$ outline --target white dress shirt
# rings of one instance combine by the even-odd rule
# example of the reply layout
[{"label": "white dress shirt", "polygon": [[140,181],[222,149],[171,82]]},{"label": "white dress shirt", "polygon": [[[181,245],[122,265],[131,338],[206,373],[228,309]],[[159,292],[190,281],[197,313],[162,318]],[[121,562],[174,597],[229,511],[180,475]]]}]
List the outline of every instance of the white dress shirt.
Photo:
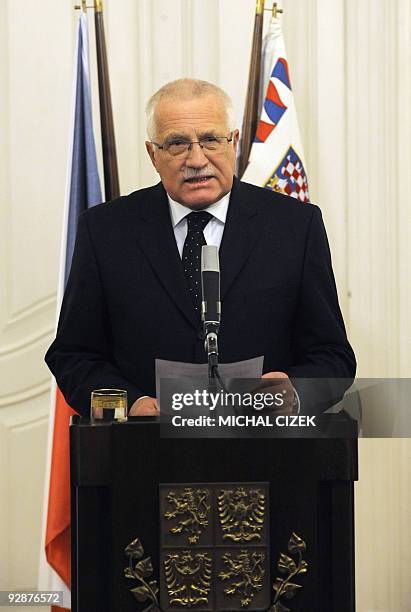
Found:
[{"label": "white dress shirt", "polygon": [[[203,233],[207,244],[220,247],[227,215],[230,196],[230,192],[220,200],[211,205],[205,210],[213,216],[207,224]],[[188,229],[187,224],[186,216],[192,212],[197,212],[175,201],[167,194],[169,202],[171,218],[175,237],[180,257],[182,257],[182,252]]]}]

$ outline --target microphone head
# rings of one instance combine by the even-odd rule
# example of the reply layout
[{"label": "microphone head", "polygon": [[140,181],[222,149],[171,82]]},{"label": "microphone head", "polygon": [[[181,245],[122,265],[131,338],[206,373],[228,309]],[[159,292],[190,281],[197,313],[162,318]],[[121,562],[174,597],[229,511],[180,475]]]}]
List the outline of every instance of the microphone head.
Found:
[{"label": "microphone head", "polygon": [[202,245],[201,262],[201,272],[220,272],[219,261],[219,250],[217,246],[211,245]]},{"label": "microphone head", "polygon": [[213,330],[218,331],[221,313],[220,292],[220,276],[218,247],[211,245],[202,245],[201,262],[201,277],[202,299],[202,306],[201,311],[202,317],[207,333],[210,331],[210,325],[213,326]]}]

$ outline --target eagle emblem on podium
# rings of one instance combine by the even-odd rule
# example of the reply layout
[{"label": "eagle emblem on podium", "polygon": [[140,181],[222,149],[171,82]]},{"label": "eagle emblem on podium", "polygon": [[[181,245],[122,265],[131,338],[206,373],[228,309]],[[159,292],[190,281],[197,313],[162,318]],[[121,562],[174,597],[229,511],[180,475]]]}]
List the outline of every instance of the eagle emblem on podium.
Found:
[{"label": "eagle emblem on podium", "polygon": [[239,486],[234,489],[222,489],[218,497],[218,508],[219,518],[223,534],[223,539],[241,543],[248,542],[261,539],[261,532],[263,528],[264,522],[266,503],[266,497],[264,493],[261,489],[246,489],[242,486]]},{"label": "eagle emblem on podium", "polygon": [[176,553],[167,555],[164,561],[165,576],[166,580],[170,606],[191,607],[208,603],[208,596],[211,587],[212,569],[212,560],[209,554],[205,553],[197,553],[193,554],[190,550],[185,550],[180,554]]}]

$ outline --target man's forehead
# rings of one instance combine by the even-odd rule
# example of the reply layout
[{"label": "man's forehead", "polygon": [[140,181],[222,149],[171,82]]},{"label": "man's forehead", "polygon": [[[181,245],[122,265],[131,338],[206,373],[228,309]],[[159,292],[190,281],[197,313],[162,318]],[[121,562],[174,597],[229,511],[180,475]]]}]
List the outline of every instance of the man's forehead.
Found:
[{"label": "man's forehead", "polygon": [[225,106],[218,98],[209,96],[204,96],[191,99],[166,99],[159,102],[155,112],[155,120],[157,129],[161,132],[174,133],[177,135],[182,135],[194,132],[204,134],[209,131],[212,132],[222,128],[227,129],[227,118]]},{"label": "man's forehead", "polygon": [[206,128],[206,129],[191,127],[185,127],[187,128],[175,129],[171,129],[166,131],[167,139],[187,138],[188,140],[192,135],[194,130],[195,134],[199,139],[204,138],[217,136],[221,136],[221,128],[215,127]]}]

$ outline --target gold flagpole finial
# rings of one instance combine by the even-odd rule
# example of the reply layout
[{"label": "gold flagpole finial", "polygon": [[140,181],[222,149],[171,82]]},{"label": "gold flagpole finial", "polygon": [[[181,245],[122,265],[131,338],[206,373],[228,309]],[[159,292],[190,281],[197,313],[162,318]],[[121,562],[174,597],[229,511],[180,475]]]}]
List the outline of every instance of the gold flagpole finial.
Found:
[{"label": "gold flagpole finial", "polygon": [[87,12],[87,0],[81,0],[81,5],[75,5],[74,8],[76,10],[82,10],[83,12]]},{"label": "gold flagpole finial", "polygon": [[96,12],[102,12],[103,10],[103,0],[94,0],[94,7]]},{"label": "gold flagpole finial", "polygon": [[264,10],[264,0],[256,0],[256,14],[262,14]]},{"label": "gold flagpole finial", "polygon": [[277,2],[275,2],[273,3],[272,12],[272,17],[273,19],[277,19],[278,15],[283,13],[283,10],[279,8]]}]

